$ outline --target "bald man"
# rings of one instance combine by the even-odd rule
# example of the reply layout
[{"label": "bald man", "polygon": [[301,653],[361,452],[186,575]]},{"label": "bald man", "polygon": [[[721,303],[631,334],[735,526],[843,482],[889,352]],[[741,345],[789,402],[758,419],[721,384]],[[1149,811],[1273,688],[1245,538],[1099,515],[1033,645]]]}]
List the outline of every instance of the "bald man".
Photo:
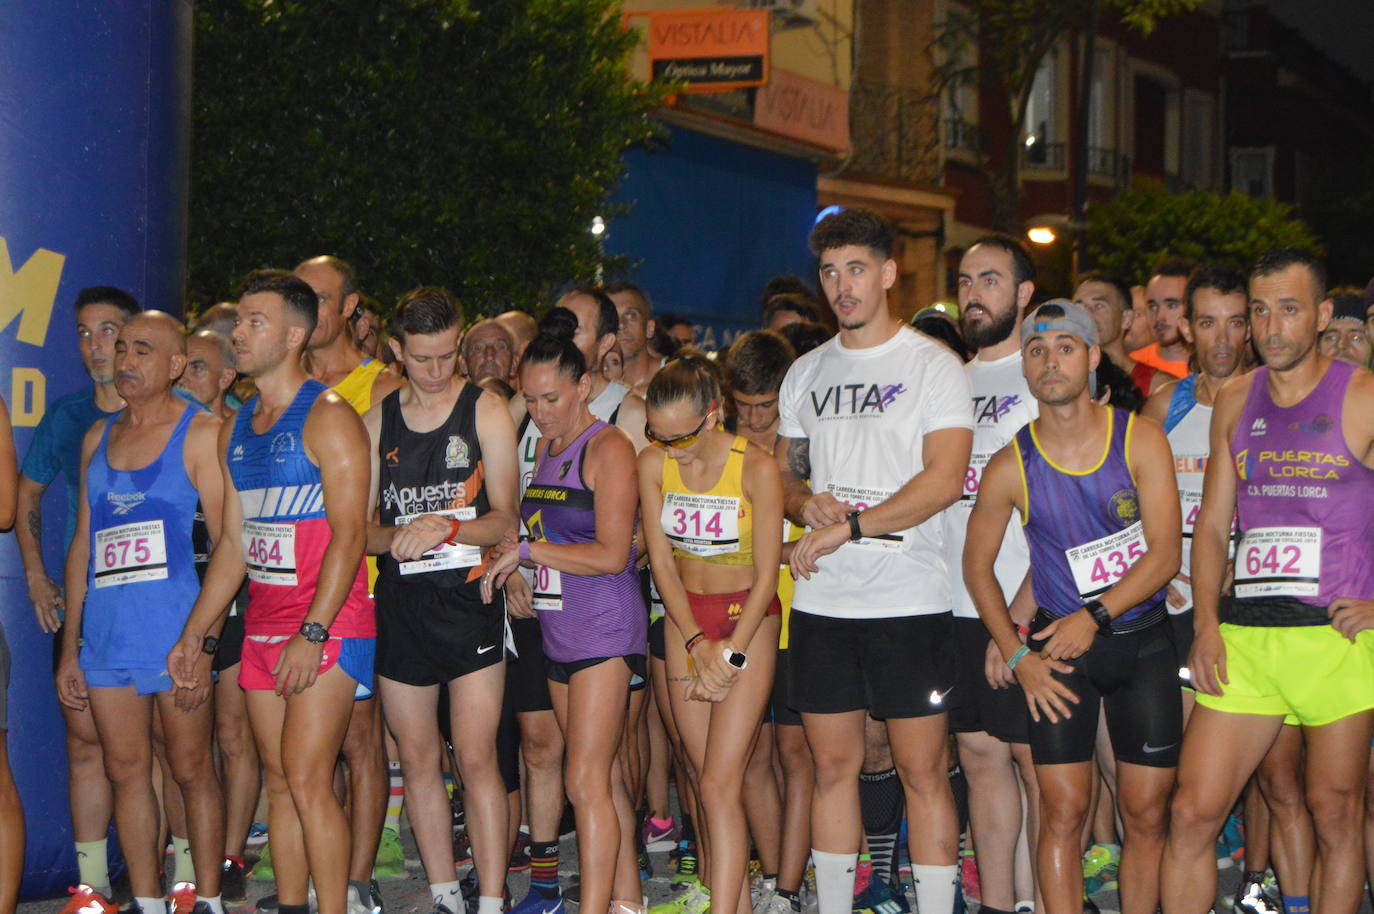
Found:
[{"label": "bald man", "polygon": [[511,332],[499,319],[487,318],[474,323],[463,336],[460,346],[459,371],[462,376],[479,385],[488,379],[496,378],[509,383],[513,380],[516,360],[516,342]]},{"label": "bald man", "polygon": [[226,418],[237,406],[237,401],[231,406],[226,397],[238,378],[235,363],[235,357],[229,337],[224,333],[214,330],[199,330],[186,339],[187,364],[177,384],[179,389],[192,397],[220,419]]},{"label": "bald man", "polygon": [[[110,418],[96,422],[84,436],[76,531],[67,557],[64,640],[56,678],[59,700],[71,709],[91,708],[114,795],[115,817],[135,899],[145,914],[167,914],[158,870],[161,856],[159,818],[152,780],[154,714],[159,718],[173,776],[184,798],[196,883],[173,888],[177,900],[193,898],[198,910],[223,914],[219,887],[224,837],[222,797],[211,754],[212,706],[207,703],[209,675],[198,688],[174,688],[165,657],[181,633],[199,590],[191,528],[198,504],[203,507],[209,529],[218,531],[224,490],[215,447],[220,424],[217,416],[177,396],[171,389],[187,363],[182,322],[153,310],[131,318],[119,331],[114,353],[115,388],[128,406]],[[204,653],[202,663],[207,671],[213,656]]]},{"label": "bald man", "polygon": [[[502,324],[512,336],[515,342],[515,364],[517,368],[527,346],[538,334],[537,322],[533,316],[523,310],[510,310],[499,315],[495,320]],[[513,373],[513,377],[518,381],[518,374]]]}]

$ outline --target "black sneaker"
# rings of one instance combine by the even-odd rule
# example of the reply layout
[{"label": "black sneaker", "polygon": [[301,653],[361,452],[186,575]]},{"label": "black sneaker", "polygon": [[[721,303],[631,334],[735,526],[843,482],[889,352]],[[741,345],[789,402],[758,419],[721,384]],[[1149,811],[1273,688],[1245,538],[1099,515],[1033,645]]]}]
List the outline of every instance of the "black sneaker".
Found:
[{"label": "black sneaker", "polygon": [[221,894],[224,904],[240,905],[247,903],[246,882],[246,876],[243,866],[230,859],[225,859],[222,865],[221,876]]},{"label": "black sneaker", "polygon": [[374,878],[369,883],[370,896],[373,904],[378,914],[384,914],[385,908],[378,880]]},{"label": "black sneaker", "polygon": [[530,839],[528,833],[521,831],[517,833],[517,840],[512,852],[507,872],[514,873],[529,871],[531,864]]}]

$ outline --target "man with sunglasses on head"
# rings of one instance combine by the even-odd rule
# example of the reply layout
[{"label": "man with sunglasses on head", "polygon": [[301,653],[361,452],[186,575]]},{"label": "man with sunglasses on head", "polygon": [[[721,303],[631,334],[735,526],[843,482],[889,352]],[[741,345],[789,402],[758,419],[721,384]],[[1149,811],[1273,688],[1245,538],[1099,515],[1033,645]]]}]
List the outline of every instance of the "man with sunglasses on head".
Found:
[{"label": "man with sunglasses on head", "polygon": [[959,499],[973,441],[969,385],[959,360],[940,344],[908,327],[892,313],[887,294],[897,277],[893,230],[874,213],[855,209],[829,215],[818,223],[810,238],[823,288],[839,325],[839,335],[796,361],[782,383],[777,458],[782,469],[786,516],[809,529],[795,545],[790,564],[797,579],[790,625],[791,691],[815,757],[816,780],[812,809],[813,850],[820,914],[847,914],[851,907],[861,823],[859,790],[866,712],[886,721],[892,754],[904,785],[918,907],[927,912],[951,911],[957,890],[958,822],[946,770],[946,697],[954,687],[952,603],[939,513]]}]

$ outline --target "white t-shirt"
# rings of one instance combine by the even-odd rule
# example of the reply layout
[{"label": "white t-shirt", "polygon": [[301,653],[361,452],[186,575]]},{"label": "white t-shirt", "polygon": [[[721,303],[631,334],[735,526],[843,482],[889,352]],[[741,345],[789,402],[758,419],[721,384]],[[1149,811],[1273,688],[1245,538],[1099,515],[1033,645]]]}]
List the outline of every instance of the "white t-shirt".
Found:
[{"label": "white t-shirt", "polygon": [[[1210,450],[1210,424],[1213,408],[1194,402],[1193,407],[1166,433],[1174,458],[1183,525],[1183,538],[1180,574],[1189,577],[1193,531],[1201,502],[1205,469]],[[1167,603],[1169,614],[1181,614],[1193,609],[1192,593],[1189,585],[1175,579],[1172,583],[1186,601],[1180,608]]]},{"label": "white t-shirt", "polygon": [[[987,463],[996,452],[1006,446],[1025,424],[1038,416],[1038,406],[1022,374],[1022,354],[1018,351],[995,361],[983,361],[976,358],[965,366],[971,389],[974,436],[970,466],[966,472],[961,500],[943,512],[947,559],[953,596],[954,616],[961,618],[980,618],[965,585],[962,572],[962,558],[968,522]],[[1008,603],[1013,598],[1029,567],[1028,546],[1020,520],[1014,515],[1009,521],[994,568],[994,572]]]},{"label": "white t-shirt", "polygon": [[[925,435],[945,428],[971,428],[968,382],[959,360],[940,344],[904,325],[890,340],[868,349],[847,349],[836,337],[795,361],[781,387],[779,435],[809,440],[812,492],[830,491],[854,507],[867,507],[883,502],[923,470],[922,448]],[[885,618],[948,612],[951,604],[941,519],[938,515],[913,528],[844,545],[818,561],[819,573],[796,581],[793,609],[836,618]]]}]

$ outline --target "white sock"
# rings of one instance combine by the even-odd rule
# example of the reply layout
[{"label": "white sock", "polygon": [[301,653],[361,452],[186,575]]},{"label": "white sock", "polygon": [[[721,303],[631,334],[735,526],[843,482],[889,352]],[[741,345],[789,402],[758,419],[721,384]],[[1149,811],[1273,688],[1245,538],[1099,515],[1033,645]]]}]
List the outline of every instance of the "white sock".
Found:
[{"label": "white sock", "polygon": [[455,914],[463,914],[461,891],[460,881],[455,881],[433,884],[429,886],[434,905],[442,904]]},{"label": "white sock", "polygon": [[959,885],[959,869],[958,865],[938,866],[913,864],[912,871],[916,897],[917,908],[924,914],[952,914]]},{"label": "white sock", "polygon": [[210,897],[204,896],[197,894],[197,903],[202,902],[206,903],[214,914],[225,914],[221,895]]},{"label": "white sock", "polygon": [[142,909],[143,914],[167,914],[167,903],[165,898],[135,897],[135,901],[138,907]]},{"label": "white sock", "polygon": [[503,898],[499,896],[494,897],[484,896],[479,896],[479,901],[478,914],[502,914]]},{"label": "white sock", "polygon": [[[853,893],[858,853],[840,854],[819,851],[813,848],[811,853],[814,866],[819,914],[850,914],[853,909]],[[935,914],[933,907],[923,914]]]}]

